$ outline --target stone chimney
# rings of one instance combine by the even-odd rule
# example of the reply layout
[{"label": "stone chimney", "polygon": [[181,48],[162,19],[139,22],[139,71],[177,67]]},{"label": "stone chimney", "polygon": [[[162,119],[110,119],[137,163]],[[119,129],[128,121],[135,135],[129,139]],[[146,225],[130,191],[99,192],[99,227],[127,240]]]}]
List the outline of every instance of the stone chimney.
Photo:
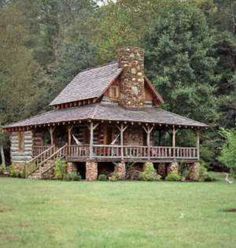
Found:
[{"label": "stone chimney", "polygon": [[144,85],[144,53],[143,49],[136,47],[126,47],[118,49],[118,55],[119,67],[123,68],[123,72],[121,76],[120,99],[119,104],[126,108],[135,109],[144,107],[145,96]]}]

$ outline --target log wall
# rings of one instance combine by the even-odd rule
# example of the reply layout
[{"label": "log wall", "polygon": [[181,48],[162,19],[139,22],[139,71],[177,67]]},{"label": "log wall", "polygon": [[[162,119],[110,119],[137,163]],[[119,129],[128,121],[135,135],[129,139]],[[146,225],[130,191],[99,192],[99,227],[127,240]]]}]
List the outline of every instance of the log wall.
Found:
[{"label": "log wall", "polygon": [[19,150],[19,133],[17,132],[12,132],[10,137],[11,143],[11,159],[12,163],[22,163],[30,160],[31,159],[32,159],[33,138],[33,136],[32,131],[28,131],[24,132],[24,140],[23,149],[21,150]]}]

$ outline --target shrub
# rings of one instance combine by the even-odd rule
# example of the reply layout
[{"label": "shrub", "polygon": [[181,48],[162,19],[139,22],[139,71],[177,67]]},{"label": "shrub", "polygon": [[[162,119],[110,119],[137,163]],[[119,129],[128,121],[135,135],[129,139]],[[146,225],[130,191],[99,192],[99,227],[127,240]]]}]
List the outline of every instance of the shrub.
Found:
[{"label": "shrub", "polygon": [[10,176],[13,177],[17,177],[17,171],[15,169],[14,165],[10,165],[9,170]]},{"label": "shrub", "polygon": [[224,145],[220,156],[219,159],[224,165],[231,169],[231,173],[233,170],[235,173],[236,169],[236,133],[236,129],[230,130],[221,129],[220,134],[224,137],[226,141]]},{"label": "shrub", "polygon": [[0,175],[4,175],[7,171],[5,164],[1,164],[3,165],[0,165]]},{"label": "shrub", "polygon": [[101,181],[107,181],[108,179],[106,175],[105,174],[101,174],[98,176],[98,180]]},{"label": "shrub", "polygon": [[126,174],[126,179],[133,180],[140,180],[140,176],[141,172],[138,170],[134,168],[129,168]]},{"label": "shrub", "polygon": [[204,181],[208,182],[212,181],[216,181],[216,178],[212,177],[214,176],[209,175],[208,171],[207,170],[203,164],[201,164],[199,170],[199,181],[204,182]]},{"label": "shrub", "polygon": [[56,159],[55,166],[55,178],[58,179],[62,180],[65,176],[67,173],[67,165],[65,161],[63,160],[58,159],[57,161]]},{"label": "shrub", "polygon": [[216,178],[208,174],[205,178],[204,181],[207,182],[216,181]]},{"label": "shrub", "polygon": [[181,180],[181,176],[179,174],[175,173],[170,173],[166,178],[167,181],[180,181]]},{"label": "shrub", "polygon": [[112,181],[116,181],[120,180],[120,177],[118,173],[112,173],[111,177],[109,177],[109,180]]},{"label": "shrub", "polygon": [[208,175],[207,169],[202,165],[200,165],[199,172],[199,181],[205,181],[205,179]]},{"label": "shrub", "polygon": [[155,181],[160,180],[161,176],[157,174],[155,169],[152,163],[146,163],[144,170],[141,174],[140,172],[140,179],[144,181]]},{"label": "shrub", "polygon": [[79,173],[75,172],[70,172],[72,173],[69,173],[65,175],[64,174],[63,180],[70,181],[80,181],[81,179],[81,177]]}]

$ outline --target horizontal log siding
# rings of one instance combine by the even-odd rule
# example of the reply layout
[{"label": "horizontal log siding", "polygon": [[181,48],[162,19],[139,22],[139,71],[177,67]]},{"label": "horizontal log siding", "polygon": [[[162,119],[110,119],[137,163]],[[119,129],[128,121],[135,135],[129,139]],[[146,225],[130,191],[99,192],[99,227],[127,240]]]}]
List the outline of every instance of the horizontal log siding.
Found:
[{"label": "horizontal log siding", "polygon": [[24,133],[24,145],[22,151],[19,151],[19,139],[18,132],[12,132],[10,137],[11,143],[11,159],[12,163],[20,163],[28,161],[32,159],[32,154],[33,140],[33,136],[31,131],[27,131],[25,132]]}]

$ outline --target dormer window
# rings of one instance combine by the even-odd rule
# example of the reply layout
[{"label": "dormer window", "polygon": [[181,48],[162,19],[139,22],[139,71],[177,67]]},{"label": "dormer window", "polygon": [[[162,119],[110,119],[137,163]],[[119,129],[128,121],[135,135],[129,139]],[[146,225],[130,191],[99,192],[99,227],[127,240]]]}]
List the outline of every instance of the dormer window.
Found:
[{"label": "dormer window", "polygon": [[111,86],[109,90],[109,94],[110,98],[114,99],[118,99],[119,97],[119,86],[115,85]]}]

